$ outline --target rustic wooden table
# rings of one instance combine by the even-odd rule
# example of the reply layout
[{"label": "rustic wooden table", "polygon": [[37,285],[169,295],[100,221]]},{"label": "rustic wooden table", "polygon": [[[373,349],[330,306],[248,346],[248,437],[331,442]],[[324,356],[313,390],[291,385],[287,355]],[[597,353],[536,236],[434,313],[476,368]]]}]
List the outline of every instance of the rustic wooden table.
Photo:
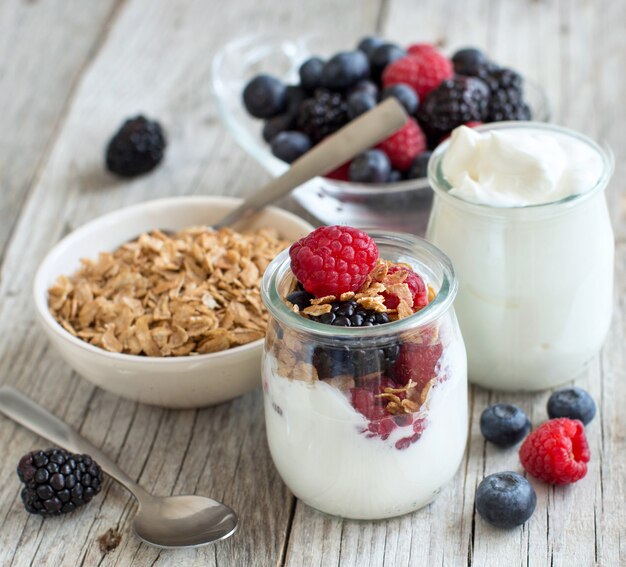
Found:
[{"label": "rustic wooden table", "polygon": [[[108,480],[98,501],[71,518],[45,520],[24,513],[14,468],[21,453],[47,444],[0,416],[0,565],[298,565],[591,566],[626,566],[626,368],[623,353],[626,307],[626,227],[621,192],[626,174],[626,34],[626,2],[611,0],[511,0],[505,1],[371,0],[337,1],[216,0],[2,0],[0,12],[0,383],[12,384],[58,415],[111,455],[143,486],[160,494],[199,492],[221,499],[239,511],[240,531],[227,542],[193,551],[162,551],[139,543],[128,531],[136,506],[127,492]],[[616,171],[609,194],[617,241],[615,317],[606,347],[587,375],[576,381],[599,401],[599,414],[588,428],[593,459],[587,477],[573,487],[556,489],[536,483],[539,507],[524,527],[505,532],[492,529],[474,514],[474,490],[485,474],[505,469],[519,470],[516,451],[500,452],[484,442],[477,428],[478,416],[486,404],[505,400],[520,404],[536,424],[544,419],[547,394],[507,396],[471,389],[471,430],[467,455],[455,479],[427,509],[405,517],[376,523],[343,521],[321,515],[298,502],[285,487],[274,469],[266,446],[260,390],[218,407],[194,411],[169,411],[125,401],[96,388],[72,372],[49,347],[35,321],[30,289],[35,268],[52,244],[84,222],[118,207],[161,196],[216,193],[243,194],[267,178],[220,125],[210,93],[210,62],[216,50],[235,35],[279,28],[287,31],[320,30],[331,36],[346,35],[346,46],[363,34],[377,32],[399,41],[439,41],[447,51],[473,43],[545,86],[554,109],[554,120],[609,142],[616,153]],[[165,164],[156,173],[132,182],[116,182],[102,171],[104,142],[123,118],[140,110],[163,120],[171,140]],[[111,527],[123,533],[119,547],[104,554],[96,539]]]}]

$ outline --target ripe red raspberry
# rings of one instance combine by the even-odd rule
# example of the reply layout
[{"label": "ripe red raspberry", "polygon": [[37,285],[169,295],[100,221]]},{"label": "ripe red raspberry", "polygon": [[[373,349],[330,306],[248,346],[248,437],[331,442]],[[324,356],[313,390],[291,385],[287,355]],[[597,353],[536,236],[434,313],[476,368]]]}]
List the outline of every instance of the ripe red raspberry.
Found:
[{"label": "ripe red raspberry", "polygon": [[453,77],[453,67],[451,61],[433,47],[414,46],[413,53],[392,62],[385,69],[382,76],[383,87],[387,87],[399,83],[406,83],[415,90],[421,101],[430,92],[436,88],[445,80]]},{"label": "ripe red raspberry", "polygon": [[418,389],[422,389],[429,381],[437,376],[437,364],[442,355],[443,349],[441,343],[431,344],[433,345],[410,343],[404,343],[401,347],[398,356],[391,370],[391,374],[395,381],[402,385],[406,385],[411,380],[416,383]]},{"label": "ripe red raspberry", "polygon": [[566,484],[576,482],[585,476],[587,472],[587,463],[590,459],[590,453],[582,422],[566,418],[550,419],[530,433],[520,448],[519,452],[520,460],[523,466],[530,474],[538,479],[550,484]]},{"label": "ripe red raspberry", "polygon": [[387,154],[394,168],[404,171],[408,170],[416,157],[421,153],[427,149],[426,137],[417,123],[414,118],[409,118],[405,125],[391,136],[380,143],[377,147]]},{"label": "ripe red raspberry", "polygon": [[347,226],[325,226],[317,229],[304,238],[293,244],[290,249],[291,269],[306,291],[318,297],[333,295],[337,296],[348,291],[358,291],[377,262],[378,256],[378,249],[373,239],[363,231]]},{"label": "ripe red raspberry", "polygon": [[342,181],[349,181],[349,168],[351,162],[347,162],[334,170],[326,174],[324,177],[331,179]]},{"label": "ripe red raspberry", "polygon": [[[391,266],[388,271],[388,274],[393,274],[402,271],[406,272],[407,276],[403,283],[407,284],[413,297],[413,308],[418,309],[424,307],[428,304],[428,290],[422,278],[411,269],[400,266]],[[399,299],[397,296],[387,292],[383,292],[384,302],[387,308],[394,309],[399,305]]]}]

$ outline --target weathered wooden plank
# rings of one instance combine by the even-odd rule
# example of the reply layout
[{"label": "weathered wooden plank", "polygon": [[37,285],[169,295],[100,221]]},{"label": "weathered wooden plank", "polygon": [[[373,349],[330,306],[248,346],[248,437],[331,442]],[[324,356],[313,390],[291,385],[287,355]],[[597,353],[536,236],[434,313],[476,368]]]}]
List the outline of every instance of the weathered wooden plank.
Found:
[{"label": "weathered wooden plank", "polygon": [[88,7],[79,0],[59,0],[48,2],[34,2],[12,0],[0,3],[0,129],[3,133],[0,142],[0,260],[30,185],[36,177],[40,165],[54,140],[56,132],[71,101],[74,90],[83,70],[106,36],[109,21],[114,15],[118,0],[105,0]]}]

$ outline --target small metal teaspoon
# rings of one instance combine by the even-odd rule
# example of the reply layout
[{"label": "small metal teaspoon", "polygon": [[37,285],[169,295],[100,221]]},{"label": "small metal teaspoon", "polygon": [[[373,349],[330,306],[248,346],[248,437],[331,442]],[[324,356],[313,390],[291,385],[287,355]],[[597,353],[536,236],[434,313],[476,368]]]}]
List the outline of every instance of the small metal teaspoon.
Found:
[{"label": "small metal teaspoon", "polygon": [[325,175],[386,138],[403,126],[408,118],[406,111],[396,99],[391,97],[354,120],[315,146],[294,162],[284,174],[274,179],[262,188],[246,198],[240,206],[212,226],[216,229],[232,225],[287,194],[292,190],[315,177]]},{"label": "small metal teaspoon", "polygon": [[177,548],[197,547],[228,538],[237,530],[238,518],[234,511],[222,503],[204,496],[188,495],[161,497],[153,496],[141,487],[122,471],[115,462],[62,421],[13,388],[0,386],[0,411],[13,420],[55,444],[72,452],[89,454],[109,476],[121,484],[138,499],[139,508],[133,522],[133,529],[137,536],[145,542],[158,547]]}]

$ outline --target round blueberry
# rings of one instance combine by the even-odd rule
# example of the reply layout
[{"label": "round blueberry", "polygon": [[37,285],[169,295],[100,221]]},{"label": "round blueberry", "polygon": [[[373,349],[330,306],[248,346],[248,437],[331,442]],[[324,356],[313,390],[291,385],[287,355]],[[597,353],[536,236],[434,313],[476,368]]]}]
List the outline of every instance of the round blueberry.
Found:
[{"label": "round blueberry", "polygon": [[520,442],[529,432],[531,427],[531,423],[526,414],[521,408],[512,404],[499,403],[490,406],[482,412],[480,420],[480,428],[483,435],[487,440],[501,447],[510,447]]},{"label": "round blueberry", "polygon": [[292,303],[298,306],[301,311],[311,305],[310,301],[315,297],[311,294],[303,290],[296,290],[287,295],[286,299]]},{"label": "round blueberry", "polygon": [[476,492],[476,509],[483,519],[496,527],[505,528],[512,528],[526,522],[532,515],[535,509],[537,500],[534,488],[524,477],[517,473],[508,471],[493,474],[486,477],[480,484]]},{"label": "round blueberry", "polygon": [[474,48],[464,48],[457,51],[452,58],[453,67],[456,74],[470,76],[476,76],[480,73],[481,69],[485,67],[488,62],[488,60],[484,53],[478,49]]},{"label": "round blueberry", "polygon": [[349,177],[351,181],[366,183],[383,183],[387,182],[391,169],[390,161],[386,154],[379,150],[373,149],[365,152],[357,156],[351,163],[349,169]]},{"label": "round blueberry", "polygon": [[381,101],[393,96],[401,103],[409,114],[414,114],[417,110],[419,99],[417,94],[413,88],[406,84],[398,84],[392,85],[384,89],[381,93],[380,99]]},{"label": "round blueberry", "polygon": [[287,102],[287,93],[285,85],[277,79],[268,75],[256,75],[246,86],[243,92],[243,101],[246,109],[254,118],[270,118],[280,113],[285,109]]},{"label": "round blueberry", "polygon": [[294,120],[292,116],[288,114],[281,114],[266,121],[262,130],[262,135],[264,140],[269,143],[280,133],[293,127],[294,123]]},{"label": "round blueberry", "polygon": [[291,163],[297,159],[311,148],[311,141],[308,136],[300,132],[294,131],[287,131],[279,133],[272,141],[271,148],[273,155],[285,162]]},{"label": "round blueberry", "polygon": [[324,61],[318,57],[311,57],[302,64],[299,69],[300,82],[302,87],[308,91],[313,91],[321,85],[322,70],[324,66]]},{"label": "round blueberry", "polygon": [[347,101],[348,113],[351,120],[373,108],[376,106],[376,99],[366,92],[358,91],[353,93],[349,96]]},{"label": "round blueberry", "polygon": [[335,55],[325,63],[321,74],[322,85],[328,89],[341,91],[346,90],[353,86],[360,80],[365,79],[369,76],[369,64],[366,56],[362,51],[341,52]]},{"label": "round blueberry", "polygon": [[378,88],[376,84],[369,80],[361,80],[352,87],[348,92],[348,96],[354,93],[359,92],[363,92],[370,95],[372,97],[377,100],[378,98]]},{"label": "round blueberry", "polygon": [[596,413],[596,405],[593,399],[588,392],[578,387],[568,387],[554,392],[550,397],[548,401],[547,408],[548,414],[550,418],[558,418],[563,417],[580,420],[586,426],[594,417]]},{"label": "round blueberry", "polygon": [[369,36],[361,39],[358,44],[357,48],[365,53],[368,58],[372,55],[373,51],[379,46],[385,42],[381,38]]},{"label": "round blueberry", "polygon": [[410,167],[407,173],[407,177],[410,179],[418,179],[422,178],[427,177],[428,167],[428,163],[432,152],[428,151],[424,151],[415,158]]},{"label": "round blueberry", "polygon": [[370,67],[372,78],[377,81],[379,80],[385,67],[394,61],[406,55],[406,51],[397,45],[392,43],[383,43],[373,51],[370,57]]}]

